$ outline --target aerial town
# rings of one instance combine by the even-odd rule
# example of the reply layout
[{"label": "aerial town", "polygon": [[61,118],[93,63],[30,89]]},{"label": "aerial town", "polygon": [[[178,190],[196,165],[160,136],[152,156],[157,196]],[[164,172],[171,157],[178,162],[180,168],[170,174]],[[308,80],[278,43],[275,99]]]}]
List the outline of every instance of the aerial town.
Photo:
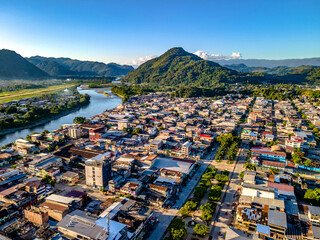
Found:
[{"label": "aerial town", "polygon": [[73,0],[10,0],[0,2],[0,240],[320,240],[320,0],[271,0],[267,1],[239,0],[218,1],[210,0],[195,1],[177,0],[101,1]]},{"label": "aerial town", "polygon": [[185,236],[190,239],[320,239],[320,209],[317,205],[316,188],[320,174],[320,151],[317,147],[318,131],[320,124],[320,106],[306,97],[300,99],[280,101],[234,94],[228,94],[218,99],[206,98],[173,98],[162,92],[137,95],[117,107],[87,119],[81,124],[64,125],[51,132],[34,133],[26,139],[17,139],[13,144],[2,148],[0,155],[1,166],[0,183],[1,223],[1,239],[57,239],[69,238],[74,239],[118,240],[123,239],[180,239]]}]

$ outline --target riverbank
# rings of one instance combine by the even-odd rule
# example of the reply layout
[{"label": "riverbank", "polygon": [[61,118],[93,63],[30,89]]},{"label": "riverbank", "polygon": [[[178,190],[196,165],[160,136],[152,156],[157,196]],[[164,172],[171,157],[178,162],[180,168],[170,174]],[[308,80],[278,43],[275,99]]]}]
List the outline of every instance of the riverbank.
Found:
[{"label": "riverbank", "polygon": [[103,94],[99,94],[94,90],[90,89],[84,90],[78,87],[78,91],[81,95],[88,94],[90,97],[90,101],[88,105],[80,106],[72,109],[68,109],[65,111],[56,115],[40,120],[29,125],[27,127],[7,128],[0,132],[0,146],[3,146],[9,143],[11,143],[20,138],[24,138],[28,135],[32,134],[33,132],[37,132],[41,133],[45,130],[52,131],[60,128],[61,125],[66,124],[73,124],[74,117],[84,117],[88,118],[100,114],[106,110],[114,108],[118,106],[122,102],[121,98],[110,93],[110,89],[106,89],[106,92],[111,94],[112,97],[108,97]]},{"label": "riverbank", "polygon": [[83,107],[88,105],[91,102],[89,101],[88,103],[80,106],[78,106],[72,109],[67,110],[57,114],[45,119],[41,120],[38,121],[32,124],[26,126],[15,128],[8,129],[2,130],[0,132],[0,136],[1,136],[12,133],[22,130],[39,126],[43,125],[53,120],[59,119],[60,118],[69,114],[77,111]]}]

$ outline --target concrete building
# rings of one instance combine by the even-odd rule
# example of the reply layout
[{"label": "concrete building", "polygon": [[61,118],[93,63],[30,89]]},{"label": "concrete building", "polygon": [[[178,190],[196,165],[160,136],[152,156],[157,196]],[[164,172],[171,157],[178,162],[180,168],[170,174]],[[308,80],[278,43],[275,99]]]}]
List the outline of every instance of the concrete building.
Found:
[{"label": "concrete building", "polygon": [[81,128],[79,127],[71,127],[73,128],[69,128],[68,131],[68,135],[72,138],[77,139],[81,137]]},{"label": "concrete building", "polygon": [[41,208],[33,207],[33,206],[29,209],[25,209],[24,211],[24,215],[27,220],[35,224],[40,226],[43,225],[49,221],[49,218],[48,211],[40,209]]},{"label": "concrete building", "polygon": [[109,158],[110,154],[101,154],[85,162],[86,166],[85,165],[86,180],[86,184],[90,186],[100,188],[104,188],[108,185],[108,181],[111,180],[111,165],[110,160]]},{"label": "concrete building", "polygon": [[22,139],[17,139],[13,145],[12,148],[17,151],[21,153],[26,154],[31,153],[36,150],[36,146],[34,144],[30,143],[26,140]]},{"label": "concrete building", "polygon": [[100,217],[96,218],[92,216],[89,216],[86,212],[79,210],[75,210],[69,214],[64,217],[57,225],[59,231],[70,238],[75,239],[105,240],[130,239],[128,234],[127,225],[123,224],[116,221],[110,220],[104,217]]},{"label": "concrete building", "polygon": [[186,142],[182,145],[181,152],[183,155],[187,155],[188,156],[191,150],[192,143],[188,141]]},{"label": "concrete building", "polygon": [[118,130],[122,131],[124,128],[127,129],[129,125],[127,121],[119,121],[118,124]]}]

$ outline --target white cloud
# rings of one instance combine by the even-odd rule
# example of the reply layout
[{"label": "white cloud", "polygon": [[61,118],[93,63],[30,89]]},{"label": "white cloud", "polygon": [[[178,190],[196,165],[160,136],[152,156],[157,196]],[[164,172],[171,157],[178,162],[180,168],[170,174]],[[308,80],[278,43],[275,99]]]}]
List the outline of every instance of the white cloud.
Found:
[{"label": "white cloud", "polygon": [[199,50],[200,51],[196,51],[194,54],[206,60],[218,60],[233,59],[237,59],[241,58],[241,53],[239,52],[234,52],[230,55],[213,54],[208,54],[207,52]]},{"label": "white cloud", "polygon": [[141,57],[137,59],[133,60],[127,64],[134,66],[132,67],[137,67],[142,64],[149,60],[153,59],[154,58],[158,56],[156,55],[151,55],[149,56]]}]

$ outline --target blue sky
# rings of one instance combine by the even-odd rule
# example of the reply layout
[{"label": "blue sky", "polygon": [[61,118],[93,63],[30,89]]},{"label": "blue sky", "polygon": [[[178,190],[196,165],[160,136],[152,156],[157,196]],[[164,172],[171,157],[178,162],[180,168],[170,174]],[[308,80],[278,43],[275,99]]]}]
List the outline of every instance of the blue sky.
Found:
[{"label": "blue sky", "polygon": [[24,56],[40,55],[57,57],[62,56],[85,60],[94,60],[107,62],[130,63],[134,60],[148,56],[160,55],[171,47],[180,46],[190,52],[203,51],[209,54],[230,56],[233,52],[240,53],[243,58],[261,58],[272,59],[295,58],[320,57],[320,0],[231,0],[154,0],[150,1],[136,0],[125,1],[121,0],[110,1],[106,0],[13,0],[0,0],[0,49],[5,48],[14,50]]}]

